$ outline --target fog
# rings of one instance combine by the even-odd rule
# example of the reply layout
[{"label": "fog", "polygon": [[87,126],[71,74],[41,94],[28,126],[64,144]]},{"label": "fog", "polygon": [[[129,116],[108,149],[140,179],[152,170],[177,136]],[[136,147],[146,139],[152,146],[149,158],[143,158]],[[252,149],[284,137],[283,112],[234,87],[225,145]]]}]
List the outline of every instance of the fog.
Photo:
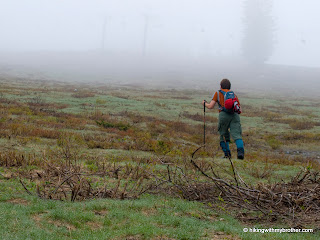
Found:
[{"label": "fog", "polygon": [[216,83],[225,76],[235,81],[236,85],[244,87],[253,86],[259,87],[262,83],[272,90],[280,82],[290,83],[293,88],[299,88],[307,83],[319,85],[320,61],[320,49],[318,45],[320,38],[319,16],[320,2],[315,0],[302,1],[298,0],[159,0],[40,0],[0,0],[1,5],[0,12],[0,75],[5,76],[12,75],[57,80],[93,81],[130,84],[146,84],[160,83],[164,86],[171,87],[181,86],[203,88],[213,79]]}]

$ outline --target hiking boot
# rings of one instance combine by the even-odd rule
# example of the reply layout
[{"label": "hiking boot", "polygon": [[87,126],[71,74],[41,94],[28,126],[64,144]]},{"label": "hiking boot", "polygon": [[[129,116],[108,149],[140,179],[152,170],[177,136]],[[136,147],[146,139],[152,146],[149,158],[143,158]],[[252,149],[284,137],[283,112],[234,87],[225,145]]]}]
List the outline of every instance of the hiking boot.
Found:
[{"label": "hiking boot", "polygon": [[224,152],[225,155],[224,158],[231,158],[231,152],[229,151]]},{"label": "hiking boot", "polygon": [[243,160],[244,158],[244,149],[242,148],[238,148],[237,151],[237,158]]}]

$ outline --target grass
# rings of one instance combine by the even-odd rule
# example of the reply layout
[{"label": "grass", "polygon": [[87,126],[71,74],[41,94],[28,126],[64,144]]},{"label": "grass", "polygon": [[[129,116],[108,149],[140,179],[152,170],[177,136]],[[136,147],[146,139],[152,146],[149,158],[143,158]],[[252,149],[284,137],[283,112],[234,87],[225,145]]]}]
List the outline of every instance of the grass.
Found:
[{"label": "grass", "polygon": [[[210,239],[219,237],[217,232],[221,232],[221,238],[262,239],[319,239],[319,233],[311,234],[243,233],[243,227],[286,227],[285,223],[280,222],[264,224],[258,222],[244,223],[237,219],[237,213],[201,203],[188,201],[163,195],[142,195],[139,199],[133,200],[98,199],[81,202],[68,202],[44,200],[26,194],[17,178],[19,172],[39,168],[43,159],[53,157],[62,160],[69,156],[74,157],[88,169],[98,171],[102,160],[123,166],[127,164],[149,166],[158,171],[165,171],[166,167],[160,164],[160,159],[173,163],[180,163],[184,160],[188,161],[191,153],[203,142],[203,109],[200,104],[204,96],[211,97],[209,91],[197,91],[183,90],[179,91],[130,88],[94,87],[78,84],[65,84],[43,83],[43,87],[39,87],[36,83],[26,84],[7,82],[1,90],[0,105],[0,146],[1,156],[7,156],[11,152],[21,156],[31,154],[37,161],[31,166],[9,167],[0,167],[0,203],[1,239]],[[236,151],[235,144],[231,142],[231,149],[236,170],[245,181],[252,184],[287,181],[302,169],[306,168],[319,169],[318,157],[320,153],[318,147],[320,132],[319,122],[320,111],[312,107],[310,101],[286,99],[269,99],[254,97],[247,93],[243,97],[239,96],[244,109],[241,119],[246,152],[245,161],[235,160]],[[217,129],[216,128],[218,113],[214,110],[206,112],[207,128],[207,149],[197,155],[196,161],[203,161],[213,164],[214,169],[225,178],[233,178],[229,162],[221,158]],[[27,187],[34,192],[36,184],[26,180]],[[116,180],[109,178],[112,184],[116,185]],[[290,103],[291,108],[285,108]]]},{"label": "grass", "polygon": [[[39,199],[22,193],[22,188],[17,194],[14,181],[3,183],[3,179],[0,184],[13,191],[5,194],[1,191],[0,200],[1,222],[0,235],[2,239],[119,239],[123,239],[131,237],[138,239],[156,239],[160,238],[183,239],[213,239],[221,231],[227,236],[237,236],[243,239],[317,239],[320,235],[308,233],[301,234],[277,233],[244,233],[242,228],[269,228],[263,225],[248,223],[241,223],[227,213],[213,211],[201,203],[172,198],[164,196],[146,195],[137,200],[122,200],[102,199],[73,203]],[[276,225],[272,228],[280,228],[285,226]]]},{"label": "grass", "polygon": [[[200,239],[207,230],[212,230],[212,211],[206,208],[200,203],[170,198],[163,196],[144,195],[140,200],[126,200],[122,201],[109,199],[103,200],[95,200],[77,203],[68,203],[64,202],[43,200],[20,193],[12,192],[13,193],[0,196],[1,206],[1,214],[0,218],[3,224],[0,230],[0,236],[4,239],[8,238],[13,239],[64,239],[70,237],[74,239],[121,239],[131,236],[139,236],[139,239],[150,239],[160,236],[164,236],[177,239]],[[11,183],[5,183],[10,189]]]}]

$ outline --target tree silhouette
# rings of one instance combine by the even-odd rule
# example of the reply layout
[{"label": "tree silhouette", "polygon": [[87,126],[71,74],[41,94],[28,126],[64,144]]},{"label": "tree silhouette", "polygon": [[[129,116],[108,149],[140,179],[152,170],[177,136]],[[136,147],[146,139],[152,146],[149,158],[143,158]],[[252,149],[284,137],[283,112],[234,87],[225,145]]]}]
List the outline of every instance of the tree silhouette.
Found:
[{"label": "tree silhouette", "polygon": [[242,52],[245,59],[249,62],[255,64],[262,64],[269,59],[273,52],[274,44],[274,21],[271,14],[272,8],[272,1],[268,0],[246,0],[244,3],[244,36],[242,44]]}]

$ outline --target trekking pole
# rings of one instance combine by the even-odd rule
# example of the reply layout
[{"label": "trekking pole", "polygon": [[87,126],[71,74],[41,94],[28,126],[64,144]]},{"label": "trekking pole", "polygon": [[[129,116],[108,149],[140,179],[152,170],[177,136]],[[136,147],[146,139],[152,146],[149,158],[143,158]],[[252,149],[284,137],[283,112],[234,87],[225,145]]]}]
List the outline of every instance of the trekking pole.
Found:
[{"label": "trekking pole", "polygon": [[[191,157],[191,162],[196,166],[195,162],[193,160],[195,153],[203,147],[204,147],[205,150],[205,106],[206,100],[204,100],[204,136],[203,140],[204,144],[196,149],[192,154]],[[199,168],[198,166],[197,168]]]}]

